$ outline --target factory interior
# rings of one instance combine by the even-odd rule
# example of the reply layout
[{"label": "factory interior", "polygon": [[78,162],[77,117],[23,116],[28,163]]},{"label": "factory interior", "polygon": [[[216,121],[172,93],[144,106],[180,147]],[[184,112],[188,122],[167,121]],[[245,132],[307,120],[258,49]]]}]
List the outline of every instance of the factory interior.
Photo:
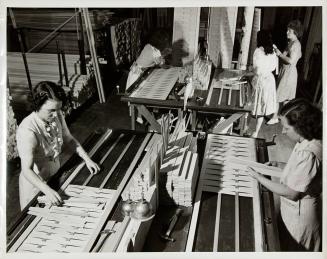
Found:
[{"label": "factory interior", "polygon": [[[322,139],[306,138],[296,127],[312,128],[300,122],[293,126],[287,116],[293,109],[282,112],[296,100],[300,100],[322,117],[323,106],[322,47],[323,7],[319,6],[262,7],[258,6],[139,8],[74,8],[7,8],[7,126],[6,253],[39,253],[170,252],[221,252],[322,251],[321,207],[317,208],[317,221],[309,223],[302,217],[289,224],[290,213],[285,206],[298,206],[299,212],[308,201],[322,201],[322,158],[317,154],[306,151],[315,162],[306,174],[312,178],[307,188],[301,189],[291,184],[302,179],[290,169],[300,167],[296,149],[306,141],[322,143]],[[52,103],[61,104],[52,122],[42,120],[40,112]],[[294,96],[279,102],[283,85],[288,89],[294,84]],[[306,238],[296,236],[293,224],[309,228]],[[298,134],[300,141],[290,138],[285,129],[285,121]],[[42,81],[48,92],[36,92]],[[321,188],[313,194],[309,191],[313,183]],[[260,57],[265,60],[273,60],[273,68],[267,68],[270,61],[259,61]],[[35,123],[38,119],[45,129],[28,123]],[[56,144],[48,142],[54,132]],[[297,195],[289,199],[284,190]],[[311,118],[311,122],[321,129],[322,125]],[[259,65],[270,71],[260,73]],[[274,107],[274,112],[268,112],[268,106]],[[60,99],[55,91],[65,94]],[[274,113],[279,113],[279,117],[274,122]]]}]

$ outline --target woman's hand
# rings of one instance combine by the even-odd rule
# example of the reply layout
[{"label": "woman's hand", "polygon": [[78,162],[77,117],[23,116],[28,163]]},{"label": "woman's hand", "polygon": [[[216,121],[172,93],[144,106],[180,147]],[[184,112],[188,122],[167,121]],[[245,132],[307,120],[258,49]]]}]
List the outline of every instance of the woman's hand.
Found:
[{"label": "woman's hand", "polygon": [[278,167],[278,162],[276,161],[268,161],[270,162],[266,162],[265,165],[271,166]]},{"label": "woman's hand", "polygon": [[270,162],[266,162],[265,165],[277,167],[283,169],[285,169],[283,168],[287,165],[286,164],[285,162],[273,161],[268,161]]},{"label": "woman's hand", "polygon": [[247,171],[248,170],[250,176],[255,179],[259,181],[259,180],[261,176],[261,174],[251,167],[247,167]]},{"label": "woman's hand", "polygon": [[41,191],[45,194],[47,201],[53,205],[59,206],[63,203],[62,199],[59,194],[47,185],[43,185],[45,186],[43,190]]},{"label": "woman's hand", "polygon": [[100,170],[100,169],[99,165],[89,158],[85,160],[85,163],[91,174],[97,174]]},{"label": "woman's hand", "polygon": [[282,53],[277,47],[276,45],[273,45],[274,50],[277,56],[280,56]]}]

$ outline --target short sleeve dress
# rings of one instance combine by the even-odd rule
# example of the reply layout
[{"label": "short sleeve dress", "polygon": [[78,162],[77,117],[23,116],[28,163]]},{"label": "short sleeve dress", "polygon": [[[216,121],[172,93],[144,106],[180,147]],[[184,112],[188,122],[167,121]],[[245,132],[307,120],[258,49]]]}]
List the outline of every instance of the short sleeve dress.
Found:
[{"label": "short sleeve dress", "polygon": [[290,188],[303,194],[302,198],[295,202],[281,196],[281,217],[287,229],[295,241],[304,249],[310,251],[319,251],[321,244],[321,200],[320,195],[322,191],[322,142],[319,140],[304,140],[300,143],[297,143],[283,172],[280,182],[284,184]]},{"label": "short sleeve dress", "polygon": [[291,58],[291,64],[283,64],[277,81],[277,101],[282,102],[294,99],[296,95],[298,74],[296,66],[298,61],[302,55],[300,42],[296,39],[294,42],[290,42],[285,50],[284,54]]},{"label": "short sleeve dress", "polygon": [[[58,113],[52,122],[46,123],[38,117],[37,112],[33,112],[23,120],[19,126],[17,132],[17,146],[20,157],[24,156],[24,146],[33,144],[26,141],[24,137],[27,132],[32,132],[36,140],[36,146],[30,148],[34,150],[33,157],[34,162],[33,167],[33,171],[41,177],[45,181],[46,181],[57,172],[60,167],[59,155],[61,151],[63,143],[63,128],[62,120],[64,120],[63,115]],[[22,172],[19,177],[19,186],[20,204],[22,209],[30,202],[39,191],[39,190],[26,179]]]},{"label": "short sleeve dress", "polygon": [[162,63],[164,61],[161,57],[161,52],[150,44],[147,44],[143,49],[140,54],[136,61],[131,66],[126,85],[126,90],[138,79],[146,68],[154,66]]},{"label": "short sleeve dress", "polygon": [[253,104],[252,115],[259,116],[267,115],[275,113],[277,108],[276,101],[276,84],[274,76],[272,73],[276,68],[278,64],[278,60],[275,53],[266,55],[263,48],[256,48],[253,55],[253,66],[255,74],[252,80],[252,85],[254,89],[253,100]]}]

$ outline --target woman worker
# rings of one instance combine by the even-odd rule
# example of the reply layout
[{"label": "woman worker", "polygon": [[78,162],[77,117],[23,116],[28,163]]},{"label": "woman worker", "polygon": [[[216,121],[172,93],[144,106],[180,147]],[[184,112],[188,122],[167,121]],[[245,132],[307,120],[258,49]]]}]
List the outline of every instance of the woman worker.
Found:
[{"label": "woman worker", "polygon": [[285,245],[285,249],[292,251],[321,251],[321,203],[322,181],[322,113],[319,109],[302,99],[294,99],[282,107],[280,113],[280,119],[283,126],[283,131],[288,137],[297,142],[280,178],[280,182],[274,182],[268,179],[252,168],[249,168],[250,174],[269,190],[280,196],[280,200],[282,224],[286,227],[286,233],[281,236],[286,240],[282,240],[281,244]]},{"label": "woman worker", "polygon": [[165,59],[171,52],[171,47],[170,38],[168,34],[165,30],[156,30],[151,36],[148,44],[146,44],[140,54],[136,60],[132,65],[130,69],[126,85],[126,90],[140,77],[145,69],[151,67],[158,65],[162,65],[165,63]]},{"label": "woman worker", "polygon": [[299,40],[302,36],[303,30],[300,20],[294,20],[288,23],[287,30],[287,34],[288,44],[286,50],[282,53],[276,46],[275,49],[276,53],[279,58],[283,64],[277,81],[277,109],[272,119],[266,123],[270,125],[273,124],[278,123],[278,116],[277,116],[280,103],[284,103],[295,98],[296,94],[297,85],[297,81],[298,75],[296,66],[298,61],[302,55],[301,48],[301,44]]},{"label": "woman worker", "polygon": [[42,81],[36,85],[33,91],[35,102],[35,110],[22,121],[17,130],[17,146],[21,162],[21,173],[19,179],[19,183],[20,205],[22,210],[28,204],[39,191],[43,192],[48,200],[54,205],[58,205],[63,201],[58,193],[52,189],[47,184],[47,180],[57,172],[60,167],[59,155],[61,151],[63,143],[73,147],[81,158],[85,161],[87,167],[92,174],[99,172],[99,166],[89,157],[80,144],[71,134],[67,126],[63,115],[61,109],[65,101],[65,94],[62,88],[52,82],[46,81]]},{"label": "woman worker", "polygon": [[254,89],[254,102],[253,108],[251,114],[256,117],[256,126],[255,130],[252,135],[252,137],[257,137],[265,116],[271,115],[275,113],[276,109],[276,84],[274,76],[272,73],[277,67],[278,63],[277,57],[273,49],[272,37],[267,31],[262,30],[257,33],[257,47],[254,52],[253,57],[253,71],[254,75],[251,83]]},{"label": "woman worker", "polygon": [[[166,30],[157,30],[150,36],[149,43],[145,45],[143,49],[140,54],[136,60],[132,65],[129,72],[126,85],[126,92],[130,86],[142,75],[145,69],[156,66],[163,66],[165,63],[165,58],[172,53],[171,47],[170,38]],[[143,119],[139,114],[136,120],[139,124],[143,124]]]}]

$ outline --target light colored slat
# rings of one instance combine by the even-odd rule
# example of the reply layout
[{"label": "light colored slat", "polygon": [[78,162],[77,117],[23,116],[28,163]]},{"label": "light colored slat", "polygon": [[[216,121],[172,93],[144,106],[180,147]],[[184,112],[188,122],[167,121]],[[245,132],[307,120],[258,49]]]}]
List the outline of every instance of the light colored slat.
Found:
[{"label": "light colored slat", "polygon": [[229,159],[230,161],[231,162],[242,165],[245,167],[251,167],[256,170],[260,173],[269,176],[276,177],[280,178],[282,171],[283,170],[277,167],[269,166],[268,166],[264,164],[248,160],[241,159],[239,158],[234,157]]},{"label": "light colored slat", "polygon": [[204,188],[209,187],[215,188],[221,192],[226,192],[224,191],[231,192],[239,192],[251,194],[252,193],[252,189],[248,187],[239,186],[231,184],[221,184],[218,182],[212,181],[208,181],[206,180],[202,183],[204,184]]},{"label": "light colored slat", "polygon": [[229,91],[228,98],[228,105],[231,105],[231,99],[232,91],[232,87],[230,87],[228,91]]},{"label": "light colored slat", "polygon": [[216,127],[213,129],[213,133],[221,133],[227,129],[225,128],[229,128],[231,124],[241,118],[244,114],[245,113],[235,113],[226,120],[221,123]]},{"label": "light colored slat", "polygon": [[220,224],[220,220],[221,204],[221,193],[218,193],[217,202],[216,217],[215,226],[214,239],[213,248],[213,252],[217,252],[218,250],[219,231]]},{"label": "light colored slat", "polygon": [[237,191],[235,194],[235,252],[239,252],[240,250],[240,232],[239,215],[239,195]]},{"label": "light colored slat", "polygon": [[218,106],[221,105],[221,101],[224,89],[224,83],[221,83],[220,92],[218,102]]},{"label": "light colored slat", "polygon": [[261,209],[261,202],[259,194],[260,194],[259,184],[258,184],[257,180],[253,179],[253,212],[254,226],[255,246],[255,251],[264,251],[263,234],[263,227],[261,217],[262,210]]}]

